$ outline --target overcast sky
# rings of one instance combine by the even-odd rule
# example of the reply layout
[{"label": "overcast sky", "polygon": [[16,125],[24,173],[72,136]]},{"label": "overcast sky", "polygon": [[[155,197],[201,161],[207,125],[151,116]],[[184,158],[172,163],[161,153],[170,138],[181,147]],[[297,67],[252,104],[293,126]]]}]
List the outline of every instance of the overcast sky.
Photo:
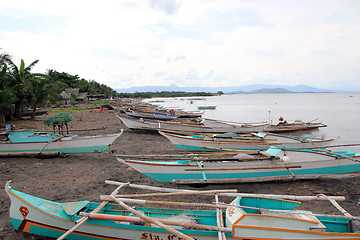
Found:
[{"label": "overcast sky", "polygon": [[137,0],[133,1],[119,0],[88,1],[76,0],[51,1],[47,0],[0,0],[0,52],[5,52],[13,56],[14,62],[20,64],[20,58],[24,59],[26,66],[36,59],[40,60],[32,72],[44,73],[49,69],[76,75],[87,80],[94,80],[116,89],[134,86],[165,86],[173,84],[180,86],[236,86],[261,83],[266,84],[296,85],[303,84],[321,88],[345,90],[360,90],[360,0],[341,0],[213,0]]}]

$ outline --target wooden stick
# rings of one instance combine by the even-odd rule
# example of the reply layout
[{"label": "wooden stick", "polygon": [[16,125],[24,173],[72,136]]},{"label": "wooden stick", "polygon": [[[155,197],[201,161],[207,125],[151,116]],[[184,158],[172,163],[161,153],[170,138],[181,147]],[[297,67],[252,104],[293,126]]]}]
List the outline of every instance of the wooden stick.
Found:
[{"label": "wooden stick", "polygon": [[[90,218],[88,217],[82,217],[82,218],[77,221],[76,220],[76,225],[70,229],[58,238],[57,239],[57,240],[61,240],[68,236],[70,234],[78,228]],[[102,203],[98,205],[98,207],[94,209],[91,213],[96,213],[100,211],[101,209],[107,205],[108,201],[103,201]],[[124,183],[116,188],[111,194],[116,194],[121,188],[125,187],[130,183]]]},{"label": "wooden stick", "polygon": [[[78,215],[84,216],[88,216],[89,218],[98,219],[103,219],[116,221],[133,222],[139,223],[144,222],[142,223],[147,223],[147,221],[143,221],[140,217],[132,217],[120,215],[101,214],[97,213],[90,213],[80,212],[80,214]],[[194,223],[182,222],[174,220],[162,219],[155,219],[164,224],[171,225],[183,226],[187,227],[198,228],[212,231],[231,232],[232,230],[231,228],[219,227],[212,226],[210,225],[206,225]]]},{"label": "wooden stick", "polygon": [[[229,207],[238,207],[247,209],[260,210],[265,210],[264,208],[251,207],[231,204],[219,203],[215,204],[201,203],[175,202],[162,201],[142,200],[136,199],[119,198],[121,201],[133,204],[144,205],[150,204],[151,205],[159,205],[180,206],[184,206],[201,207],[218,208],[225,209]],[[242,194],[237,195],[244,197],[259,197],[283,199],[291,200],[295,201],[320,200],[327,201],[330,199],[338,201],[343,201],[346,199],[341,196],[328,196],[321,194],[314,196],[302,196],[280,195],[253,194]],[[320,217],[348,218],[348,216],[340,215],[319,214],[315,213],[311,213],[307,215],[322,216]],[[110,196],[102,195],[100,200],[112,200]],[[265,209],[267,210],[277,212],[286,211],[288,210],[277,210]],[[351,218],[360,220],[360,217],[351,216],[353,217]]]},{"label": "wooden stick", "polygon": [[[221,208],[226,208],[226,207],[219,205],[212,204],[208,203],[198,203],[180,202],[166,201],[162,201],[146,200],[140,199],[122,198],[117,198],[126,203],[128,203],[142,205],[150,204],[157,205],[177,206],[180,207],[201,207],[216,208],[220,207]],[[100,198],[101,200],[105,200],[110,201],[112,200],[109,195],[101,195]]]},{"label": "wooden stick", "polygon": [[[328,198],[329,201],[342,213],[345,217],[350,219],[354,219],[354,217],[343,208],[337,203],[334,199]],[[327,198],[327,196],[323,194],[320,194],[320,195],[325,197]]]},{"label": "wooden stick", "polygon": [[233,168],[205,168],[199,169],[195,168],[191,169],[183,169],[186,171],[224,171],[241,170],[247,170],[264,169],[271,169],[288,168],[301,168],[301,166],[299,165],[293,165],[289,166],[273,166],[255,167],[251,167]]},{"label": "wooden stick", "polygon": [[196,152],[198,153],[193,153],[175,154],[167,154],[155,155],[157,154],[151,155],[132,155],[116,154],[113,156],[117,157],[132,158],[136,158],[140,157],[145,158],[164,157],[172,157],[174,158],[187,156],[191,157],[196,156],[194,157],[201,156],[211,156],[216,155],[214,156],[221,155],[231,155],[236,153],[226,152],[210,152],[212,153],[206,152]]},{"label": "wooden stick", "polygon": [[252,161],[265,160],[269,160],[272,158],[270,157],[255,157],[251,158],[207,158],[202,161]]},{"label": "wooden stick", "polygon": [[155,193],[143,194],[117,195],[115,196],[118,197],[131,198],[131,197],[135,198],[146,197],[157,197],[172,196],[191,195],[206,195],[220,193],[226,193],[224,192],[230,193],[230,192],[234,193],[238,191],[235,189],[233,190],[217,190],[199,191],[190,191],[182,192],[164,193]]},{"label": "wooden stick", "polygon": [[[102,127],[100,128],[84,129],[73,129],[69,130],[72,132],[81,131],[89,131],[102,130],[106,129],[106,127]],[[39,130],[33,130],[31,131],[38,132],[49,133],[53,133],[53,131]],[[19,131],[21,131],[21,129],[18,130]],[[16,131],[18,131],[17,130],[13,130]]]},{"label": "wooden stick", "polygon": [[[156,187],[143,185],[133,184],[128,184],[128,187],[133,188],[145,190],[148,190],[162,192],[188,192],[193,190],[178,189],[168,188]],[[105,180],[105,182],[106,184],[119,186],[125,183],[121,182],[113,181],[109,180]]]},{"label": "wooden stick", "polygon": [[58,140],[62,140],[60,139],[64,137],[62,136],[58,136],[60,137],[54,138],[45,144],[43,148],[41,149],[39,153],[41,154],[42,152],[49,144]]},{"label": "wooden stick", "polygon": [[[217,226],[220,228],[223,227],[223,219],[222,210],[219,208],[217,208],[216,211],[217,222]],[[218,231],[218,239],[221,240],[226,240],[226,236],[225,236],[224,232]],[[219,204],[218,196],[219,195],[215,194],[215,203],[218,204]]]},{"label": "wooden stick", "polygon": [[189,240],[194,240],[194,239],[172,228],[164,224],[157,220],[147,216],[133,209],[127,205],[123,202],[118,199],[113,195],[110,195],[111,198],[121,206],[123,207],[134,214],[142,218],[148,222],[154,223],[156,225],[171,233],[172,233],[184,239]]},{"label": "wooden stick", "polygon": [[317,149],[317,151],[326,153],[338,156],[342,158],[343,158],[356,162],[360,162],[360,160],[352,157],[347,156],[343,154],[337,153],[331,151],[319,149]]},{"label": "wooden stick", "polygon": [[60,153],[58,152],[24,152],[11,152],[9,153],[0,153],[0,158],[3,157],[35,157],[33,156],[39,157],[43,157],[41,156],[48,157],[55,157],[60,155]]},{"label": "wooden stick", "polygon": [[[218,196],[230,197],[245,196],[257,197],[274,198],[291,200],[298,201],[324,200],[328,201],[328,199],[321,196],[308,196],[286,195],[264,194],[237,193],[219,193]],[[161,192],[188,192],[193,190],[179,189],[169,188],[155,187],[143,185],[133,184],[129,184],[128,187],[145,190],[149,190]],[[125,183],[114,181],[108,180],[104,180],[106,184],[114,185],[118,186]],[[337,201],[345,201],[345,197],[341,196],[326,196],[328,197],[336,200]]]},{"label": "wooden stick", "polygon": [[238,153],[240,152],[245,153],[256,153],[256,151],[252,150],[240,150],[232,149],[220,148],[204,147],[200,147],[200,148],[209,150],[220,151],[224,151]]},{"label": "wooden stick", "polygon": [[296,175],[295,177],[291,175],[290,177],[289,175],[283,176],[270,176],[266,177],[248,178],[225,179],[209,179],[205,182],[201,179],[174,179],[171,181],[172,183],[183,184],[207,183],[234,183],[255,182],[276,181],[282,181],[306,179],[340,179],[358,177],[360,176],[360,173],[352,173],[348,174],[335,174],[313,175]]}]

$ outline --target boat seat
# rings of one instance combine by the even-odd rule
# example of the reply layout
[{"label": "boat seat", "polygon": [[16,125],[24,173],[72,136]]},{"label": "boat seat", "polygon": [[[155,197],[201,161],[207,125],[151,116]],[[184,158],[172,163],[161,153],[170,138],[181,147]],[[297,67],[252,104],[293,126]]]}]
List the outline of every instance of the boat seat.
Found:
[{"label": "boat seat", "polygon": [[264,215],[278,216],[295,218],[303,220],[313,221],[316,222],[316,225],[310,227],[309,230],[316,231],[324,232],[326,231],[326,227],[316,216],[315,217],[311,211],[297,210],[290,210],[274,211],[263,209],[264,210],[260,210],[260,213]]}]

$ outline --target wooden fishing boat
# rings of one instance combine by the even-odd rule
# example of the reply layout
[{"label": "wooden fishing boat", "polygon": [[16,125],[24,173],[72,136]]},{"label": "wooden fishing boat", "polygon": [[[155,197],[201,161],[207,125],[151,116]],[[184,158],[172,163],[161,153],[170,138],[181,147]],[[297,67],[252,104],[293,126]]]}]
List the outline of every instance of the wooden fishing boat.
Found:
[{"label": "wooden fishing boat", "polygon": [[[167,196],[188,196],[196,194],[207,195],[213,199],[215,196],[215,204],[205,203],[159,201],[134,199],[129,197],[138,197],[142,195],[118,195],[119,190],[127,186],[139,188],[144,186],[118,182],[119,186],[109,195],[101,195],[102,203],[83,201],[60,203],[39,198],[11,188],[10,181],[5,184],[5,189],[11,201],[10,212],[10,218],[15,230],[60,239],[124,239],[159,240],[163,239],[208,240],[216,238],[220,240],[251,239],[360,239],[359,218],[349,214],[331,197],[326,198],[345,215],[336,215],[316,214],[309,211],[294,209],[301,206],[300,202],[276,198],[243,196],[234,190],[193,191],[177,189],[157,189],[166,193],[144,194],[163,198]],[[229,205],[219,201],[219,195],[229,193],[238,195]],[[189,206],[196,206],[205,209],[201,210],[189,209]],[[160,205],[169,207],[155,208],[150,205]],[[131,208],[128,204],[136,205]],[[153,190],[156,188],[145,188]]]},{"label": "wooden fishing boat", "polygon": [[238,125],[234,124],[230,124],[223,122],[215,120],[209,119],[202,119],[201,122],[195,122],[187,123],[176,121],[163,121],[139,120],[133,118],[129,118],[122,116],[118,116],[123,123],[130,129],[143,130],[152,130],[156,131],[158,130],[171,131],[194,132],[220,133],[233,132],[255,132],[262,131],[267,125],[266,123],[250,124],[252,123]]},{"label": "wooden fishing boat", "polygon": [[30,153],[28,152],[37,153],[54,152],[63,153],[76,153],[99,152],[106,150],[113,142],[117,138],[122,134],[123,130],[119,133],[93,136],[63,136],[42,131],[37,131],[24,129],[22,130],[11,131],[8,136],[8,141],[4,142],[0,142],[0,154],[4,155],[14,153]]},{"label": "wooden fishing boat", "polygon": [[171,132],[167,132],[159,131],[159,133],[167,138],[175,146],[181,149],[201,151],[217,151],[240,150],[265,150],[272,146],[278,146],[298,148],[317,148],[326,146],[334,140],[333,138],[329,139],[316,139],[296,137],[269,133],[254,133],[250,135],[228,133],[220,135],[219,134],[210,136],[205,134],[199,135],[187,135]]},{"label": "wooden fishing boat", "polygon": [[204,113],[204,111],[184,111],[180,109],[170,109],[169,111],[171,115],[177,116],[179,118],[201,118]]},{"label": "wooden fishing boat", "polygon": [[156,112],[152,113],[142,112],[137,112],[131,111],[133,112],[124,112],[130,117],[140,119],[148,119],[155,120],[168,121],[173,120],[177,118],[177,116],[171,116],[165,113]]},{"label": "wooden fishing boat", "polygon": [[159,182],[171,182],[183,184],[214,183],[260,182],[264,181],[331,178],[344,177],[351,173],[355,173],[360,171],[360,155],[350,151],[334,152],[323,150],[302,149],[271,147],[265,152],[261,152],[258,154],[239,154],[233,153],[233,157],[222,158],[196,157],[196,156],[167,158],[166,161],[162,158],[148,158],[145,160],[137,160],[136,156],[129,156],[115,155],[119,161],[133,168],[139,172]]},{"label": "wooden fishing boat", "polygon": [[301,131],[314,130],[322,127],[326,127],[328,125],[321,123],[323,122],[314,122],[316,121],[305,122],[298,120],[294,121],[287,121],[282,123],[276,124],[269,124],[267,128],[263,131],[274,133],[281,133],[288,132]]}]

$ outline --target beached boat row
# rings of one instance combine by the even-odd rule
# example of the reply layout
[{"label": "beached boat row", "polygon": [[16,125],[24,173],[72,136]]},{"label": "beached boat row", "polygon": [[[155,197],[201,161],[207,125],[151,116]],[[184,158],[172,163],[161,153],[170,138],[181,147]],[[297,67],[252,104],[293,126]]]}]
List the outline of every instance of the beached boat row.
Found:
[{"label": "beached boat row", "polygon": [[155,131],[159,130],[170,131],[195,132],[216,133],[239,132],[247,132],[262,131],[268,124],[264,123],[233,125],[223,122],[211,119],[202,119],[197,122],[195,121],[184,123],[173,121],[152,121],[148,119],[140,119],[130,118],[123,116],[118,116],[123,123],[130,129],[141,130],[151,130]]},{"label": "beached boat row", "polygon": [[[59,239],[120,239],[165,240],[184,239],[188,240],[229,239],[360,239],[360,218],[349,214],[336,203],[335,197],[319,196],[313,197],[307,196],[302,199],[329,200],[343,215],[316,214],[306,210],[295,210],[301,205],[289,196],[263,196],[236,193],[236,190],[193,191],[178,189],[163,189],[125,183],[107,182],[118,186],[110,195],[101,195],[102,203],[83,201],[60,203],[39,198],[11,188],[9,180],[4,187],[11,201],[10,214],[11,221],[16,230]],[[210,184],[329,178],[357,176],[360,171],[360,155],[349,151],[334,152],[324,149],[335,139],[318,139],[294,137],[270,133],[274,131],[268,123],[233,123],[208,119],[184,122],[175,121],[179,116],[175,117],[167,114],[143,113],[133,111],[126,113],[128,117],[118,116],[128,128],[157,131],[172,142],[177,148],[204,152],[179,155],[115,155],[118,161],[159,182],[170,182],[180,184]],[[9,132],[7,141],[0,143],[0,154],[21,153],[33,152],[38,154],[48,152],[69,153],[100,152],[108,148],[122,133],[84,137],[72,136],[63,136],[39,131],[24,130]],[[193,194],[210,195],[214,200],[205,203],[164,201],[163,197],[170,196],[192,195]],[[120,195],[118,191],[127,187],[133,187],[168,192],[153,194]],[[284,132],[310,129],[325,126],[297,122],[290,126],[280,125]],[[228,204],[219,201],[219,196],[234,197]],[[151,200],[139,200],[140,197],[161,197],[161,201]],[[153,205],[163,205],[154,209]]]},{"label": "beached boat row", "polygon": [[195,121],[175,121],[175,118],[171,116],[165,116],[143,113],[137,113],[137,115],[127,113],[126,117],[123,115],[119,117],[124,124],[130,129],[141,130],[153,130],[176,131],[189,132],[212,133],[222,133],[233,132],[238,133],[257,132],[262,131],[266,132],[279,133],[309,130],[317,129],[321,127],[326,127],[326,125],[320,122],[313,122],[291,121],[280,124],[272,124],[264,122],[254,123],[246,123],[223,121],[213,119],[199,118]]}]

